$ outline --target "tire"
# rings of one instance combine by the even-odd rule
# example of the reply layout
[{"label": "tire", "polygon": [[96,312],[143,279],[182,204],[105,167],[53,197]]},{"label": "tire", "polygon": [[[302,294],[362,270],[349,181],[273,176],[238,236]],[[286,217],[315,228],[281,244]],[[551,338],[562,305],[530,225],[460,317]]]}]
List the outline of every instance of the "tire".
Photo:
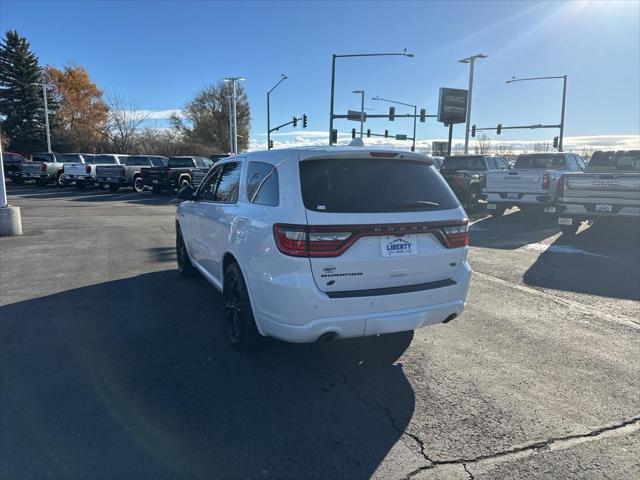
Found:
[{"label": "tire", "polygon": [[162,188],[158,186],[153,186],[152,188],[152,192],[156,194],[158,194],[162,193]]},{"label": "tire", "polygon": [[472,213],[476,212],[478,208],[478,204],[480,197],[480,193],[477,187],[474,186],[469,189],[468,195],[467,193],[465,204],[465,208],[468,213]]},{"label": "tire", "polygon": [[133,179],[133,185],[132,185],[135,192],[140,193],[144,191],[144,184],[142,178],[139,176],[135,176]]},{"label": "tire", "polygon": [[574,224],[572,225],[560,225],[560,230],[562,231],[563,235],[571,236],[575,236],[576,235],[581,223],[574,220]]},{"label": "tire", "polygon": [[183,177],[180,181],[178,189],[178,191],[183,188],[187,186],[191,186],[191,182],[189,178],[187,177]]},{"label": "tire", "polygon": [[246,285],[241,272],[237,264],[233,262],[226,268],[224,276],[224,285],[223,292],[225,304],[225,328],[227,333],[227,337],[233,348],[241,352],[247,352],[255,349],[260,345],[262,338],[258,331],[256,326]]},{"label": "tire", "polygon": [[176,247],[177,267],[180,274],[186,277],[190,277],[195,275],[197,271],[191,262],[190,258],[183,239],[179,225],[176,225]]},{"label": "tire", "polygon": [[75,187],[78,189],[85,189],[86,187],[86,183],[85,181],[81,181],[77,180],[75,183]]},{"label": "tire", "polygon": [[114,184],[110,184],[108,185],[109,191],[113,192],[117,192],[118,191],[120,187],[118,185]]},{"label": "tire", "polygon": [[67,182],[62,179],[62,172],[58,172],[56,175],[56,183],[59,188],[63,188],[67,186]]}]

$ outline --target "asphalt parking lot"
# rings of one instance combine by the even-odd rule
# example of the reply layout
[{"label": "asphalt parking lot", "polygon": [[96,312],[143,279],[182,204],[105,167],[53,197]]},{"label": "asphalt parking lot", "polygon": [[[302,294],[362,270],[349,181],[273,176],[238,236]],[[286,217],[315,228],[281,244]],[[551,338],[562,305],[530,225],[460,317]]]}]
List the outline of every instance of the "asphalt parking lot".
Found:
[{"label": "asphalt parking lot", "polygon": [[221,296],[201,277],[182,279],[175,269],[174,202],[171,196],[8,185],[10,203],[21,206],[25,236],[0,239],[0,327],[1,331],[0,478],[261,479],[301,478],[528,479],[640,478],[640,231],[604,223],[587,228],[574,238],[562,237],[553,221],[515,210],[498,219],[475,215],[469,257],[475,272],[465,314],[452,322],[409,333],[316,345],[294,345],[273,341],[253,356],[237,354],[228,345],[223,332]]}]

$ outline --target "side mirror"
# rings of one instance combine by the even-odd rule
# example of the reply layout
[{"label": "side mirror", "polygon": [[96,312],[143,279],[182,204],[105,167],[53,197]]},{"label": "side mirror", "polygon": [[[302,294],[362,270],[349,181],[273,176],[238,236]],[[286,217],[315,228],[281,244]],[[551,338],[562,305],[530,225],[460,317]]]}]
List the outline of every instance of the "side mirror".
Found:
[{"label": "side mirror", "polygon": [[178,199],[187,201],[192,200],[194,200],[194,196],[195,190],[191,185],[186,185],[179,190],[177,196]]}]

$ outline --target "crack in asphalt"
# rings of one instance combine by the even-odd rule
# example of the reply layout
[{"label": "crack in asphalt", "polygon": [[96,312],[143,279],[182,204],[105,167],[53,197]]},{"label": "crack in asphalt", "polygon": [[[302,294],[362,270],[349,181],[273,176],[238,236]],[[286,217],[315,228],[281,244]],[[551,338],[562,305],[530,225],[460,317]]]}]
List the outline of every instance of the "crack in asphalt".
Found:
[{"label": "crack in asphalt", "polygon": [[468,469],[468,465],[477,463],[483,461],[503,458],[522,453],[531,452],[536,452],[543,449],[548,448],[557,443],[562,443],[571,442],[575,440],[584,439],[595,437],[636,424],[640,428],[640,415],[639,415],[618,423],[598,428],[584,434],[574,434],[552,438],[542,441],[530,443],[519,447],[515,447],[502,451],[489,454],[480,455],[475,457],[444,460],[431,460],[431,464],[415,470],[408,475],[405,479],[409,479],[423,471],[433,469],[442,465],[461,465],[469,476],[470,480],[474,478],[472,474]]},{"label": "crack in asphalt", "polygon": [[358,400],[367,405],[385,413],[391,425],[397,432],[410,438],[419,446],[422,457],[427,461],[428,465],[423,466],[409,473],[404,480],[408,480],[424,471],[447,465],[460,465],[471,480],[476,479],[469,469],[469,465],[488,460],[500,459],[519,454],[537,451],[548,448],[555,444],[568,443],[576,440],[592,438],[636,424],[640,429],[640,415],[635,416],[621,422],[598,428],[583,434],[573,434],[557,437],[553,437],[542,441],[532,442],[524,445],[493,453],[480,455],[475,457],[440,460],[434,460],[428,456],[424,442],[418,435],[408,432],[397,425],[390,410],[374,400],[364,397],[350,380],[348,374],[330,366],[321,358],[324,368],[342,377],[344,383],[354,394]]}]

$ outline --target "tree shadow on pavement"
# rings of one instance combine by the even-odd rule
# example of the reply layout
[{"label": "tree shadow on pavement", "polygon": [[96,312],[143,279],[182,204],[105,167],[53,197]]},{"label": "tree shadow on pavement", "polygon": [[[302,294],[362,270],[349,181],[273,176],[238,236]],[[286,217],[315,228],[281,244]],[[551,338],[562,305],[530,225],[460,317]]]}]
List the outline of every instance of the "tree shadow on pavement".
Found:
[{"label": "tree shadow on pavement", "polygon": [[[0,393],[0,478],[208,478],[369,478],[401,437],[414,412],[414,393],[397,361],[412,341],[412,333],[334,342],[327,345],[298,345],[269,340],[263,349],[252,355],[235,353],[227,343],[222,322],[223,298],[202,278],[184,279],[172,269],[94,285],[0,307],[2,389]],[[393,402],[393,420],[378,403],[377,393]],[[367,396],[358,390],[358,385],[367,385]]]},{"label": "tree shadow on pavement", "polygon": [[539,256],[533,265],[524,273],[523,280],[525,284],[541,287],[623,299],[640,300],[640,228],[635,224],[600,221],[581,231],[575,236],[562,235]]},{"label": "tree shadow on pavement", "polygon": [[476,247],[513,250],[528,244],[535,243],[550,237],[559,232],[555,216],[543,214],[539,212],[515,210],[501,217],[490,217],[472,225],[470,229],[470,245]]}]

